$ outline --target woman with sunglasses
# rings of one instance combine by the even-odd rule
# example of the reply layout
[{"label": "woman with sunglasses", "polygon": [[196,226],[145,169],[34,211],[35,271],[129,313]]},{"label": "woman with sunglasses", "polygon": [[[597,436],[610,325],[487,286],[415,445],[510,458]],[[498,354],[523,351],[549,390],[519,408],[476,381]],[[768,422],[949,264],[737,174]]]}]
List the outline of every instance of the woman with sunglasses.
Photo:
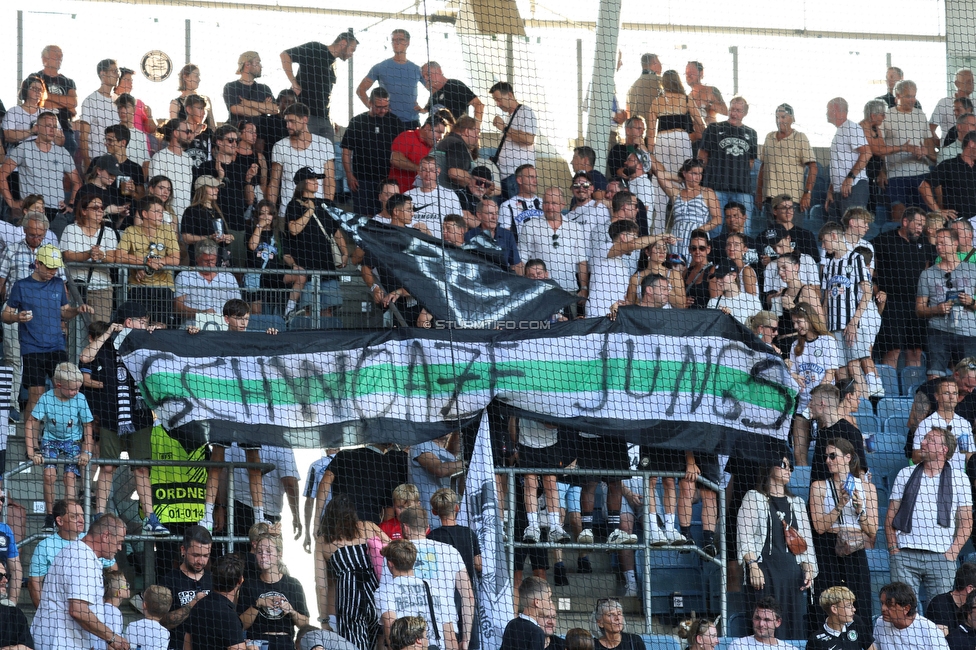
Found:
[{"label": "woman with sunglasses", "polygon": [[[847,586],[855,595],[860,615],[869,621],[872,616],[872,596],[867,555],[863,547],[851,553],[848,539],[874,540],[878,527],[878,506],[876,489],[864,476],[857,454],[851,442],[842,438],[834,438],[826,443],[826,462],[829,478],[813,481],[810,488],[810,512],[814,533],[813,538],[820,574],[818,594],[831,586]],[[838,544],[839,534],[843,534],[842,543]]]},{"label": "woman with sunglasses", "polygon": [[[737,524],[738,560],[745,568],[746,611],[752,611],[756,602],[763,597],[774,597],[782,609],[782,623],[776,632],[776,637],[783,640],[805,638],[807,634],[804,618],[808,595],[806,591],[811,588],[818,569],[805,503],[802,498],[791,493],[788,486],[793,468],[790,458],[783,456],[771,465],[757,487],[747,492],[738,511]],[[795,554],[789,550],[787,535],[800,537],[806,544],[806,550]]]},{"label": "woman with sunglasses", "polygon": [[711,248],[709,237],[706,232],[696,229],[691,234],[689,248],[690,262],[682,277],[685,285],[686,301],[687,308],[704,309],[712,297],[711,274],[713,265],[709,259]]},{"label": "woman with sunglasses", "polygon": [[75,198],[75,222],[66,226],[62,234],[60,245],[66,262],[73,263],[87,263],[91,266],[73,270],[73,279],[80,289],[85,300],[95,311],[92,317],[93,321],[111,321],[112,307],[112,279],[109,272],[100,263],[117,261],[118,235],[111,225],[105,222],[103,199],[92,194],[85,194]]},{"label": "woman with sunglasses", "polygon": [[819,384],[834,382],[836,372],[843,361],[836,340],[827,329],[819,312],[811,303],[801,302],[792,310],[792,318],[797,337],[792,345],[786,362],[794,378],[800,386],[800,392],[792,429],[795,454],[798,465],[806,465],[811,435],[811,418],[809,407],[812,389]]},{"label": "woman with sunglasses", "polygon": [[614,598],[603,598],[598,600],[592,616],[591,627],[594,638],[594,650],[646,650],[645,643],[639,635],[624,632],[626,624],[620,601]]},{"label": "woman with sunglasses", "polygon": [[661,187],[673,203],[672,216],[673,220],[672,233],[678,241],[672,248],[672,252],[687,256],[691,232],[698,229],[708,233],[722,225],[722,212],[717,196],[713,190],[701,186],[704,169],[704,164],[698,159],[687,159],[682,165],[677,175],[669,174],[659,166],[656,175]]},{"label": "woman with sunglasses", "polygon": [[657,274],[667,278],[670,291],[669,303],[672,308],[681,309],[686,308],[686,298],[684,282],[681,272],[677,269],[668,264],[668,244],[663,240],[659,240],[644,249],[647,255],[648,263],[647,267],[632,275],[630,279],[625,299],[628,305],[637,305],[641,304],[641,283],[648,276]]},{"label": "woman with sunglasses", "polygon": [[762,310],[747,320],[747,325],[752,332],[764,342],[768,344],[776,353],[782,356],[782,351],[776,343],[779,327],[778,318],[773,312],[766,310]]}]

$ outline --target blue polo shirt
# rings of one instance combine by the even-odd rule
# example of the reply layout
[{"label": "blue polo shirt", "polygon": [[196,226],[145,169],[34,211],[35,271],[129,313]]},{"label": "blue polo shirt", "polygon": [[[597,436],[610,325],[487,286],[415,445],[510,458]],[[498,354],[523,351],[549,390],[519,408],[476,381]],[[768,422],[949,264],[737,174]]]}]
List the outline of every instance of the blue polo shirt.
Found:
[{"label": "blue polo shirt", "polygon": [[[503,250],[503,258],[510,270],[515,266],[521,263],[516,240],[514,235],[510,230],[500,227],[496,227],[493,241]],[[490,237],[490,232],[479,227],[470,229],[465,233],[465,242],[469,242],[474,237],[483,232]]]},{"label": "blue polo shirt", "polygon": [[63,279],[56,276],[47,282],[41,282],[29,276],[18,281],[14,284],[7,302],[8,306],[18,311],[29,310],[33,312],[33,318],[25,323],[19,323],[19,335],[22,354],[58,352],[66,349],[65,339],[61,326],[61,308],[69,303]]}]

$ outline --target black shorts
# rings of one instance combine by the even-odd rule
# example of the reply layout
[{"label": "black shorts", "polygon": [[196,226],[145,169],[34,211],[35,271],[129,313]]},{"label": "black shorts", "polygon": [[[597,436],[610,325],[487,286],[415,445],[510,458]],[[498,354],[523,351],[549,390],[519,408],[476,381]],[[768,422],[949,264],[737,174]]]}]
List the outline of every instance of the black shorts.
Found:
[{"label": "black shorts", "polygon": [[519,467],[530,468],[539,468],[543,469],[552,468],[559,468],[563,466],[564,458],[558,442],[548,447],[538,448],[529,447],[524,445],[519,445],[518,449],[519,451],[518,463]]},{"label": "black shorts", "polygon": [[927,322],[916,316],[914,303],[893,302],[889,300],[882,316],[882,323],[877,339],[876,348],[882,352],[907,349],[919,349],[924,347],[927,328]]},{"label": "black shorts", "polygon": [[[590,470],[626,470],[630,469],[630,461],[627,442],[623,439],[607,437],[592,438],[579,436],[576,443],[578,464],[580,468]],[[592,482],[599,480],[619,481],[623,477],[587,476],[587,480]]]},{"label": "black shorts", "polygon": [[54,352],[33,353],[23,354],[23,385],[29,388],[34,387],[44,387],[48,378],[53,381],[54,372],[57,365],[68,361],[67,351],[61,350]]},{"label": "black shorts", "polygon": [[548,557],[548,553],[546,549],[534,548],[529,549],[523,548],[516,548],[514,552],[514,567],[516,571],[522,569],[527,557],[531,565],[532,570],[546,570],[550,568]]}]

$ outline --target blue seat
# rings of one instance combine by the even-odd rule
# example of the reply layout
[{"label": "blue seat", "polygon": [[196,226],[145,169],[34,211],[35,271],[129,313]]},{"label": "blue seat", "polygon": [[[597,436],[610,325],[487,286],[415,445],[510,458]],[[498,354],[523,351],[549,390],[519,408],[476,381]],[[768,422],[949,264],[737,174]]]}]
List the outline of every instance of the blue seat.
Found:
[{"label": "blue seat", "polygon": [[749,622],[747,614],[740,612],[728,616],[728,630],[725,636],[735,638],[743,637],[749,635]]},{"label": "blue seat", "polygon": [[794,468],[790,478],[789,487],[793,493],[804,498],[804,500],[809,500],[809,495],[811,471],[811,466],[799,466]]},{"label": "blue seat", "polygon": [[875,415],[875,411],[874,406],[868,398],[861,398],[859,402],[858,408],[854,414],[858,418],[862,415]]},{"label": "blue seat", "polygon": [[907,436],[907,428],[899,415],[885,421],[881,431],[874,439],[874,447],[876,452],[887,453],[903,453],[905,441]]},{"label": "blue seat", "polygon": [[263,332],[270,328],[276,329],[280,332],[284,332],[287,326],[284,318],[276,315],[268,314],[255,314],[250,316],[247,328],[247,331],[254,331]]},{"label": "blue seat", "polygon": [[876,371],[878,376],[881,381],[884,388],[886,397],[895,397],[900,395],[897,370],[885,364],[876,364]]},{"label": "blue seat", "polygon": [[896,417],[901,419],[901,423],[903,427],[907,423],[913,402],[913,398],[891,397],[885,397],[878,402],[877,409],[877,415],[884,421]]},{"label": "blue seat", "polygon": [[872,473],[873,481],[879,488],[883,487],[890,494],[894,478],[901,469],[908,466],[908,460],[902,452],[896,454],[882,453],[876,453],[868,458],[869,467]]},{"label": "blue seat", "polygon": [[299,316],[292,319],[288,324],[289,331],[313,330],[318,329],[318,324],[314,318],[309,316]]},{"label": "blue seat", "polygon": [[668,635],[648,634],[643,634],[641,637],[647,649],[648,650],[681,650],[681,643],[676,637]]},{"label": "blue seat", "polygon": [[858,413],[856,415],[859,428],[864,436],[868,437],[881,434],[883,429],[881,420],[878,416]]},{"label": "blue seat", "polygon": [[925,381],[927,377],[925,368],[921,366],[907,366],[901,369],[900,376],[901,394],[904,396],[913,396],[913,392],[909,392],[913,386],[917,386]]}]

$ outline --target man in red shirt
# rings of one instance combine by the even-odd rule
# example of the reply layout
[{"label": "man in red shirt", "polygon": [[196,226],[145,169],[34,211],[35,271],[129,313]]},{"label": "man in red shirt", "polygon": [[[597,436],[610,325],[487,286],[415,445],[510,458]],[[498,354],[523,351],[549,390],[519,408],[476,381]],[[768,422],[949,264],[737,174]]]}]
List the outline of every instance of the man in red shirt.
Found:
[{"label": "man in red shirt", "polygon": [[429,154],[436,143],[442,139],[448,126],[453,126],[453,120],[447,112],[437,111],[420,127],[416,129],[405,131],[396,137],[392,145],[390,177],[397,181],[401,193],[405,193],[413,188],[421,160]]}]

